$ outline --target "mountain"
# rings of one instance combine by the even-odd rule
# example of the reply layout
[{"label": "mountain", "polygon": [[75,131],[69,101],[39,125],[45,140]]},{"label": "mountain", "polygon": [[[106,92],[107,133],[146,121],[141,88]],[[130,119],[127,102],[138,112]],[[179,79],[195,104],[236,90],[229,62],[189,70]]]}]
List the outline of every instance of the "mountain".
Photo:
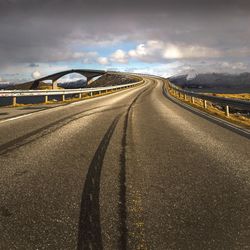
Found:
[{"label": "mountain", "polygon": [[12,86],[12,84],[8,82],[0,82],[0,90],[3,90],[11,86]]},{"label": "mountain", "polygon": [[124,74],[114,73],[107,73],[103,75],[96,80],[89,84],[89,87],[101,87],[119,85],[131,83],[138,81],[138,78],[128,75]]},{"label": "mountain", "polygon": [[198,74],[192,79],[188,78],[188,75],[181,75],[168,78],[171,82],[183,88],[193,90],[191,91],[208,92],[216,92],[223,93],[221,92],[230,93],[250,93],[250,73],[246,73],[236,74],[216,73],[212,73]]},{"label": "mountain", "polygon": [[62,88],[69,89],[83,88],[87,86],[87,84],[86,80],[82,79],[74,81],[59,83],[58,82],[58,86]]}]

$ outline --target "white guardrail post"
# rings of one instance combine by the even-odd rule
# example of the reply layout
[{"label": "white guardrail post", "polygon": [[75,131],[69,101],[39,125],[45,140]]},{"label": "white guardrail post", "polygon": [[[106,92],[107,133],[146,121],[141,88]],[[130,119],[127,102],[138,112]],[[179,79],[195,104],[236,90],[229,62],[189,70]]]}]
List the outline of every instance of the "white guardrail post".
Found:
[{"label": "white guardrail post", "polygon": [[226,105],[225,110],[225,114],[228,118],[230,115],[229,106],[227,105]]},{"label": "white guardrail post", "polygon": [[203,100],[203,105],[204,109],[207,109],[207,101],[205,100]]},{"label": "white guardrail post", "polygon": [[12,99],[12,106],[15,107],[17,102],[16,101],[16,96],[13,96]]}]

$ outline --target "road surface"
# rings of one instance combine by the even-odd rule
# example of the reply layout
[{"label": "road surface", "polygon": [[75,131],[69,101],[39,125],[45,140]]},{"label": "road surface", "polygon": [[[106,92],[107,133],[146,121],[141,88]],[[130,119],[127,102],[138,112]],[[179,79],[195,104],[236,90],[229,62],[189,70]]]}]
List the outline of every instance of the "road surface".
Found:
[{"label": "road surface", "polygon": [[249,139],[197,115],[170,101],[163,93],[163,80],[156,78],[146,78],[145,85],[109,95],[33,113],[29,116],[0,122],[0,249],[158,249],[250,249],[250,168]]}]

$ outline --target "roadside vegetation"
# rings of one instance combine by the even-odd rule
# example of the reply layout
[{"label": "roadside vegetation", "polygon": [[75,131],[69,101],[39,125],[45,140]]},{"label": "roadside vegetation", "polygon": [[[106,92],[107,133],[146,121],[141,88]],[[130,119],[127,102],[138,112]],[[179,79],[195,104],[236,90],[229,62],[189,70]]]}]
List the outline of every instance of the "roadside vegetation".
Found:
[{"label": "roadside vegetation", "polygon": [[[205,110],[204,107],[203,101],[197,98],[194,99],[194,103],[192,103],[191,97],[187,96],[185,97],[183,94],[179,95],[175,95],[174,91],[172,89],[168,88],[168,93],[175,98],[180,100],[185,103],[189,105],[199,109],[215,116],[223,119],[233,123],[237,125],[239,125],[245,128],[250,129],[250,114],[246,112],[246,113],[231,110],[230,115],[228,118],[227,115],[226,117],[224,108],[218,105],[216,105],[208,101],[207,102],[207,107]],[[250,94],[212,94],[221,97],[234,98],[250,100]]]},{"label": "roadside vegetation", "polygon": [[214,96],[229,98],[241,99],[246,100],[250,100],[250,95],[249,93],[233,94],[219,94],[215,93],[217,94],[211,94]]}]

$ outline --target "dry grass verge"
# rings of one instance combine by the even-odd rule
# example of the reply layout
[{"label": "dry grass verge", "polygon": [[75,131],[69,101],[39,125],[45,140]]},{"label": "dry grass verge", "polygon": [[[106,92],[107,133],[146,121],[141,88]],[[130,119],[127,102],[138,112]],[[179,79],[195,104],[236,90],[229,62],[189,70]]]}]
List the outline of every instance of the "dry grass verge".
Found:
[{"label": "dry grass verge", "polygon": [[213,94],[211,95],[220,97],[229,98],[233,98],[237,99],[250,100],[250,94],[248,93],[232,94],[219,94],[215,93],[217,94]]},{"label": "dry grass verge", "polygon": [[[202,100],[195,98],[195,102],[193,103],[192,104],[191,97],[187,96],[186,95],[186,100],[183,94],[179,95],[175,95],[174,91],[172,89],[168,88],[168,93],[175,98],[180,100],[185,103],[191,106],[199,109],[215,116],[223,119],[230,122],[245,128],[250,129],[250,117],[239,113],[230,113],[230,115],[228,118],[225,114],[225,111],[221,109],[216,105],[211,103],[212,102],[207,101],[207,107],[205,110],[203,105],[204,105]],[[231,96],[223,94],[218,94],[218,96],[225,97],[231,97]]]}]

